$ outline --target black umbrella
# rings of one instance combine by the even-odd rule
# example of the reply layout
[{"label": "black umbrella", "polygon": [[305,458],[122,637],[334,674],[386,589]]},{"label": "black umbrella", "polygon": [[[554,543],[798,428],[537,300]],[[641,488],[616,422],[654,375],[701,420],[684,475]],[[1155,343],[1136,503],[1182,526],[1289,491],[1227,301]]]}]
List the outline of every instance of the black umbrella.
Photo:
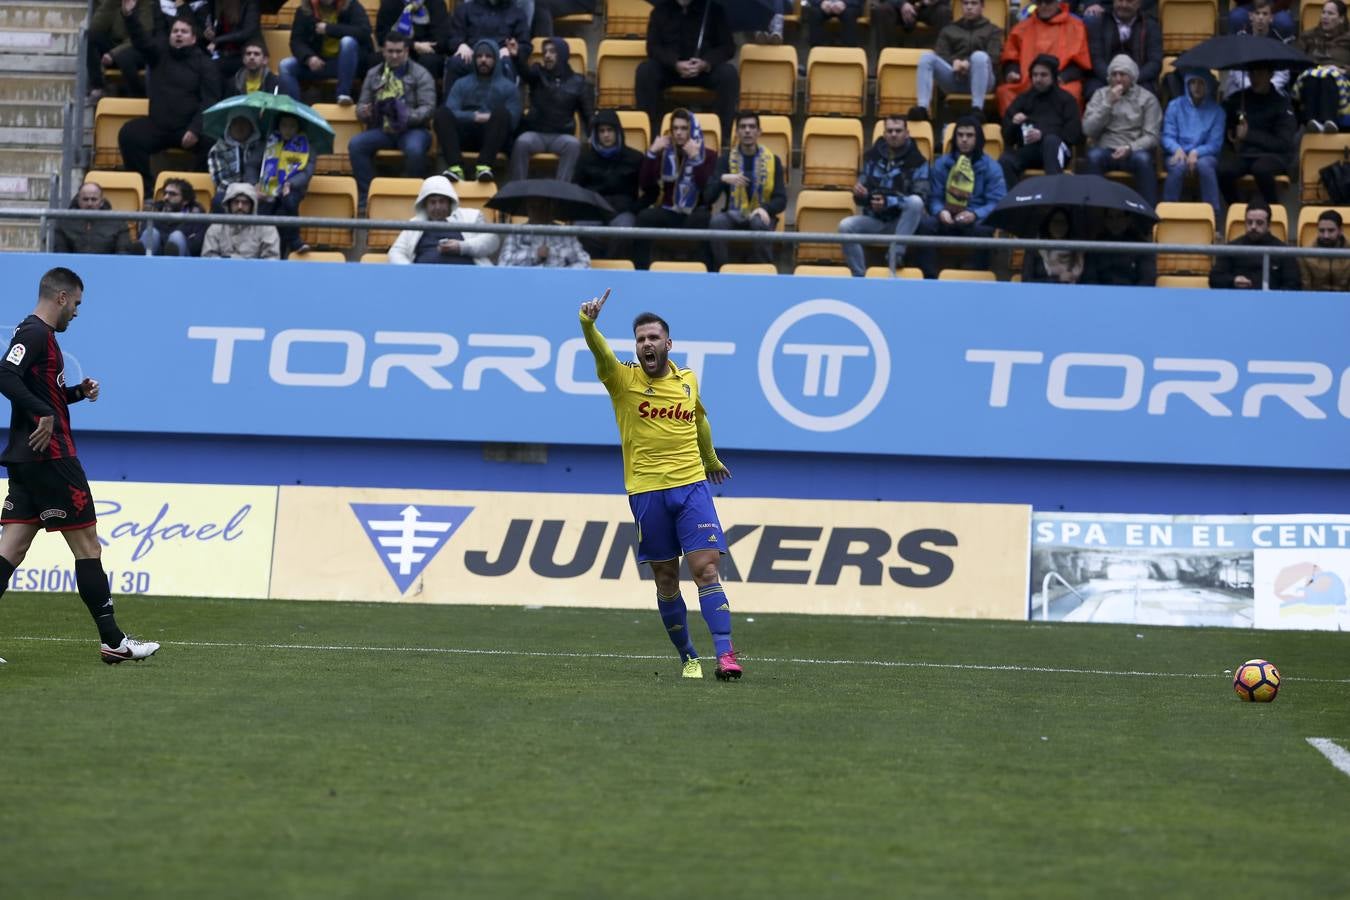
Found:
[{"label": "black umbrella", "polygon": [[528,208],[531,200],[547,200],[552,203],[555,217],[566,220],[607,220],[614,215],[614,210],[606,200],[598,194],[575,184],[554,179],[525,179],[507,183],[490,199],[486,202],[486,206],[510,215],[521,216],[528,215]]},{"label": "black umbrella", "polygon": [[1304,53],[1295,47],[1270,37],[1262,37],[1243,34],[1234,34],[1211,37],[1180,55],[1174,63],[1175,70],[1198,69],[1247,69],[1258,67],[1280,70],[1306,68],[1315,64]]},{"label": "black umbrella", "polygon": [[[1041,224],[1053,209],[1062,207],[1068,211],[1076,228],[1086,228],[1088,218],[1112,210],[1126,213],[1140,226],[1151,226],[1159,220],[1152,207],[1133,189],[1102,176],[1060,174],[1038,176],[1026,179],[1011,188],[985,220],[986,225],[996,227],[1020,237],[1033,238],[1039,236]],[[1090,239],[1090,235],[1072,235],[1079,239]]]},{"label": "black umbrella", "polygon": [[[721,6],[732,31],[758,31],[767,28],[776,11],[776,3],[772,0],[708,0],[708,8],[714,2]],[[706,27],[707,15],[707,7],[705,7],[703,26]],[[647,0],[654,5],[664,0]],[[702,46],[702,30],[701,28],[699,45]]]}]

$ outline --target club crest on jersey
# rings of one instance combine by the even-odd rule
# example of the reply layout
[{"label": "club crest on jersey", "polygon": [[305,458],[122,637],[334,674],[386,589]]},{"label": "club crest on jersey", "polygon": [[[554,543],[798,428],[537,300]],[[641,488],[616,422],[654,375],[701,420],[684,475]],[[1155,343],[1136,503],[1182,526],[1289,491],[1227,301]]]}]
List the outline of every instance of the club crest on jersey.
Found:
[{"label": "club crest on jersey", "polygon": [[5,357],[6,361],[14,365],[20,365],[26,354],[26,346],[22,344],[15,344],[10,349]]},{"label": "club crest on jersey", "polygon": [[682,384],[686,398],[691,398],[691,390],[689,384]]}]

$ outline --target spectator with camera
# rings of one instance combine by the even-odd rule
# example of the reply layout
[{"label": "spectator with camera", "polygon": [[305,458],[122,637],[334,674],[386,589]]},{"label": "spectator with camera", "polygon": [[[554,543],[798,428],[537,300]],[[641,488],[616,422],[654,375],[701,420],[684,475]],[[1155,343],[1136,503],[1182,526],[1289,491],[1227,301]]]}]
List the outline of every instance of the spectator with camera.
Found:
[{"label": "spectator with camera", "polygon": [[[898,235],[914,234],[925,221],[925,206],[931,191],[929,164],[909,134],[906,120],[897,114],[885,118],[883,134],[864,156],[862,167],[852,191],[861,213],[842,219],[838,231],[843,234],[879,234],[888,232]],[[845,261],[853,276],[862,277],[866,270],[864,246],[857,243],[844,243],[843,250]],[[890,244],[887,261],[892,269],[900,267],[906,252],[902,244]]]}]

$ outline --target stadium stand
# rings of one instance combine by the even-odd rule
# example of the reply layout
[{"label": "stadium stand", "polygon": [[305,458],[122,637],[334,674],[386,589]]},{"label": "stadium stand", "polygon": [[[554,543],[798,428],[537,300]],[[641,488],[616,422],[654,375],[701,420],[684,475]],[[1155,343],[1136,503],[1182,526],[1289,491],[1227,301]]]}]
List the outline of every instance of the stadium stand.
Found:
[{"label": "stadium stand", "polygon": [[361,255],[359,259],[360,263],[384,264],[388,263],[388,254],[384,252],[366,252]]},{"label": "stadium stand", "polygon": [[624,139],[625,145],[644,153],[651,142],[650,127],[650,121],[646,113],[635,110],[619,110],[617,114],[624,133]]},{"label": "stadium stand", "polygon": [[705,273],[709,270],[704,262],[692,261],[660,260],[651,263],[649,271],[666,272]]},{"label": "stadium stand", "polygon": [[647,28],[653,5],[645,0],[604,0],[604,13],[605,19],[604,34],[605,38],[646,38]]},{"label": "stadium stand", "polygon": [[317,155],[315,163],[315,172],[321,174],[348,175],[352,172],[348,148],[350,139],[364,130],[366,126],[356,118],[355,106],[343,106],[333,103],[317,103],[312,108],[327,121],[335,133],[333,153]]},{"label": "stadium stand", "polygon": [[[411,217],[414,203],[421,189],[422,178],[377,177],[372,180],[367,200],[367,218],[375,220],[390,219],[405,219]],[[375,251],[387,251],[397,237],[398,231],[373,229],[367,234],[367,249]]]},{"label": "stadium stand", "polygon": [[877,59],[877,91],[876,114],[880,118],[889,115],[903,115],[917,103],[917,79],[919,58],[927,51],[919,48],[888,47],[882,50]]},{"label": "stadium stand", "polygon": [[868,59],[863,48],[815,47],[809,51],[807,65],[807,111],[809,115],[839,115],[861,117],[864,113],[867,84]]},{"label": "stadium stand", "polygon": [[849,188],[856,182],[864,149],[862,123],[857,119],[810,117],[804,127],[802,141],[802,166],[801,185],[806,188]]},{"label": "stadium stand", "polygon": [[893,277],[889,267],[881,266],[873,266],[866,268],[865,277],[872,278],[888,278],[895,277],[904,279],[923,280],[923,271],[916,267],[904,267],[897,270]]},{"label": "stadium stand", "polygon": [[[355,180],[351,176],[314,175],[299,209],[302,216],[356,219],[357,211],[357,189]],[[353,246],[353,233],[351,229],[320,227],[301,229],[302,241],[315,248],[348,249]]]},{"label": "stadium stand", "polygon": [[726,263],[717,271],[721,274],[740,274],[773,275],[778,274],[777,266],[769,263]]},{"label": "stadium stand", "polygon": [[785,166],[784,177],[786,182],[790,181],[794,158],[793,154],[794,150],[792,123],[790,117],[779,115],[761,115],[760,119],[761,129],[760,144],[779,157]]},{"label": "stadium stand", "polygon": [[92,166],[99,169],[115,169],[123,166],[118,139],[119,131],[127,121],[148,115],[148,98],[124,98],[102,97],[97,104],[94,120],[94,146]]},{"label": "stadium stand", "polygon": [[981,282],[998,280],[994,271],[984,270],[952,269],[942,269],[938,274],[937,281],[974,281]]},{"label": "stadium stand", "polygon": [[1155,287],[1163,287],[1197,289],[1209,289],[1209,276],[1199,275],[1159,275],[1155,280]]},{"label": "stadium stand", "polygon": [[319,251],[311,250],[303,252],[293,252],[287,257],[287,261],[306,262],[339,263],[346,262],[346,257],[344,253],[336,251]]},{"label": "stadium stand", "polygon": [[1326,204],[1332,201],[1318,177],[1321,169],[1331,164],[1350,159],[1350,135],[1305,133],[1299,146],[1299,171],[1302,188],[1302,202]]},{"label": "stadium stand", "polygon": [[[1154,241],[1158,243],[1208,245],[1214,242],[1216,227],[1214,211],[1209,204],[1201,202],[1162,202],[1155,207],[1160,220],[1155,229]],[[1200,254],[1158,254],[1158,275],[1206,275],[1211,267],[1211,257]]]},{"label": "stadium stand", "polygon": [[92,170],[86,173],[84,181],[98,184],[103,192],[104,198],[114,210],[130,212],[140,212],[144,205],[144,186],[141,176],[136,172],[105,170]]},{"label": "stadium stand", "polygon": [[[597,89],[597,108],[631,109],[635,107],[635,80],[637,67],[647,58],[646,43],[640,40],[605,39],[601,41],[597,52],[595,73]],[[648,6],[643,0],[635,0],[643,6]]]},{"label": "stadium stand", "polygon": [[739,74],[740,78],[740,108],[746,110],[767,113],[790,115],[796,112],[796,92],[798,65],[798,55],[795,47],[746,44],[740,48]]},{"label": "stadium stand", "polygon": [[1163,49],[1165,54],[1179,54],[1217,33],[1218,13],[1218,0],[1158,0],[1158,10],[1163,32]]},{"label": "stadium stand", "polygon": [[591,269],[613,270],[634,271],[636,268],[632,260],[622,259],[591,258]]},{"label": "stadium stand", "polygon": [[268,55],[268,66],[273,75],[279,74],[279,65],[282,60],[292,55],[289,43],[290,39],[289,20],[286,25],[286,30],[265,29],[262,34]]},{"label": "stadium stand", "polygon": [[[794,221],[798,232],[837,232],[840,220],[857,212],[851,192],[806,189],[798,192],[794,213]],[[827,264],[842,264],[843,258],[839,243],[802,243],[796,245],[795,258],[798,264],[808,262]]]},{"label": "stadium stand", "polygon": [[[1230,205],[1227,210],[1223,232],[1225,241],[1230,242],[1245,233],[1245,226],[1246,204],[1235,204]],[[1270,233],[1282,241],[1288,242],[1289,228],[1288,212],[1283,205],[1276,205],[1271,207]]]},{"label": "stadium stand", "polygon": [[804,264],[795,266],[792,275],[800,275],[830,277],[851,277],[851,271],[845,266],[817,265]]}]

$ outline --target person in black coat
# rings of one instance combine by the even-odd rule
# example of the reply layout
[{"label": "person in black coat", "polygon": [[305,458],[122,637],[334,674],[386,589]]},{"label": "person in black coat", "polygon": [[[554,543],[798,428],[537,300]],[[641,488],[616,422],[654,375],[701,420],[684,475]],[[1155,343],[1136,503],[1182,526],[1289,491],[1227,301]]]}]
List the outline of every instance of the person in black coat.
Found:
[{"label": "person in black coat", "polygon": [[444,0],[380,0],[374,30],[377,47],[383,47],[385,37],[391,30],[409,37],[411,42],[410,58],[439,79],[443,74],[450,24],[450,15]]},{"label": "person in black coat", "polygon": [[715,107],[723,135],[731,136],[734,116],[739,104],[739,74],[731,61],[736,51],[733,35],[722,7],[711,0],[661,0],[650,13],[647,34],[647,59],[638,66],[635,78],[636,105],[649,115],[651,135],[659,135],[665,111],[664,92],[670,86],[692,86],[710,89],[716,94]]},{"label": "person in black coat", "polygon": [[[1157,257],[1150,253],[1137,254],[1108,252],[1094,252],[1086,254],[1084,270],[1078,284],[1110,285],[1150,287],[1155,285],[1157,270]],[[1151,236],[1141,234],[1128,214],[1122,211],[1112,210],[1105,214],[1102,227],[1093,239],[1104,242],[1151,243]]]},{"label": "person in black coat", "polygon": [[244,42],[241,57],[241,66],[231,79],[223,83],[224,92],[228,97],[259,91],[270,94],[280,91],[280,78],[270,71],[267,47],[263,38],[256,38]]},{"label": "person in black coat", "polygon": [[352,90],[358,76],[363,74],[372,48],[372,30],[367,12],[358,0],[309,0],[297,9],[292,25],[289,43],[292,55],[281,61],[279,71],[282,90],[296,100],[300,100],[300,81],[337,78],[337,103],[350,107],[354,102]]},{"label": "person in black coat", "polygon": [[[1210,288],[1222,289],[1262,290],[1263,259],[1260,255],[1240,256],[1222,255],[1215,259],[1209,278]],[[1259,200],[1254,200],[1247,205],[1245,216],[1246,233],[1229,243],[1234,246],[1265,247],[1283,247],[1287,245],[1270,233],[1271,210],[1268,204]],[[1269,289],[1300,291],[1301,281],[1297,258],[1272,256],[1269,265]]]},{"label": "person in black coat", "polygon": [[1080,143],[1083,137],[1080,110],[1074,96],[1056,84],[1059,60],[1051,54],[1041,54],[1031,64],[1031,89],[1018,95],[1006,111],[1003,122],[1004,152],[999,160],[1008,186],[1013,186],[1028,168],[1042,168],[1046,174],[1060,174],[1068,162],[1074,145]]},{"label": "person in black coat", "polygon": [[[1083,94],[1085,102],[1096,90],[1109,84],[1108,65],[1116,55],[1122,54],[1131,58],[1140,69],[1136,83],[1158,96],[1163,57],[1162,28],[1157,19],[1140,11],[1140,0],[1113,0],[1110,8],[1098,16],[1085,19],[1093,71],[1085,80]],[[1128,32],[1128,37],[1121,37],[1122,28]]]},{"label": "person in black coat", "polygon": [[[651,198],[640,196],[639,179],[643,156],[641,152],[625,145],[624,134],[616,111],[607,109],[595,114],[588,143],[582,152],[574,178],[575,183],[598,194],[610,204],[614,212],[607,222],[579,222],[575,224],[599,225],[606,224],[615,228],[630,228],[635,225],[637,212],[649,204]],[[627,259],[629,242],[618,238],[610,239],[582,238],[583,245],[592,258]]]},{"label": "person in black coat", "polygon": [[1227,141],[1221,153],[1218,170],[1220,186],[1228,203],[1239,202],[1238,181],[1245,174],[1253,175],[1262,198],[1269,204],[1278,203],[1276,175],[1293,171],[1297,124],[1289,99],[1274,89],[1270,68],[1253,68],[1249,69],[1250,87],[1228,97],[1224,104],[1227,117]]},{"label": "person in black coat", "polygon": [[148,116],[133,119],[125,123],[119,132],[118,141],[125,168],[140,173],[146,186],[154,185],[149,159],[155,152],[180,147],[193,153],[196,158],[196,170],[204,171],[211,142],[202,133],[202,112],[222,98],[218,68],[197,44],[197,34],[194,21],[185,17],[174,19],[166,33],[157,37],[147,34],[134,13],[137,0],[123,0],[122,9],[128,32],[138,52],[147,60],[149,76]]},{"label": "person in black coat", "polygon": [[475,71],[473,53],[479,42],[486,39],[495,42],[500,49],[498,66],[504,76],[514,81],[525,68],[531,53],[531,34],[530,23],[523,9],[512,0],[466,0],[457,4],[451,17],[448,36],[445,46],[448,57],[445,79],[447,86],[455,80]]},{"label": "person in black coat", "polygon": [[229,83],[243,64],[242,56],[246,41],[262,41],[260,0],[213,0],[213,15],[211,23],[201,31],[207,52],[215,58],[223,85]]},{"label": "person in black coat", "polygon": [[560,38],[547,38],[544,43],[543,64],[532,64],[524,78],[529,88],[530,109],[523,122],[522,131],[513,145],[508,166],[508,181],[527,177],[530,158],[535,154],[547,152],[557,154],[559,158],[556,175],[559,180],[571,182],[581,150],[581,143],[576,136],[578,120],[583,126],[591,121],[593,114],[592,89],[584,76],[571,68],[569,61],[570,52],[566,41]]}]

